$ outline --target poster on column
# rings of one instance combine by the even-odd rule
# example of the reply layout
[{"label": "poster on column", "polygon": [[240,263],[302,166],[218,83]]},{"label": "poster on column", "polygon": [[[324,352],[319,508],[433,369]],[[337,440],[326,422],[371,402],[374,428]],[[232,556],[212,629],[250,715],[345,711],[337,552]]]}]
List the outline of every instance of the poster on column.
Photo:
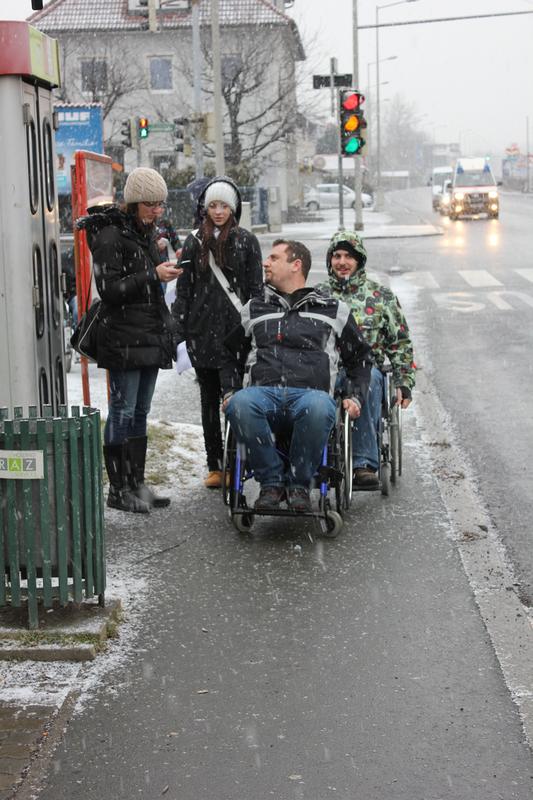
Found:
[{"label": "poster on column", "polygon": [[57,105],[54,108],[58,115],[58,128],[55,134],[57,166],[57,182],[59,194],[71,194],[71,166],[74,162],[74,153],[78,150],[88,151],[99,154],[104,154],[103,139],[103,114],[101,104],[96,104],[75,105],[71,104]]}]

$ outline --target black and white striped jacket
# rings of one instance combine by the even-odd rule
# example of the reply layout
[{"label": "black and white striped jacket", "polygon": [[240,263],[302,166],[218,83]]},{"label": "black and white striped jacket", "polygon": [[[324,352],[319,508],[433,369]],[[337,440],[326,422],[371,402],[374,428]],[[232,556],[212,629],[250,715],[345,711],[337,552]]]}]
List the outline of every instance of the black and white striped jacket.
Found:
[{"label": "black and white striped jacket", "polygon": [[312,288],[300,289],[290,295],[285,295],[267,285],[262,297],[252,298],[241,311],[241,324],[225,340],[227,356],[221,370],[221,380],[224,394],[252,385],[319,389],[333,395],[340,366],[345,370],[346,379],[343,383],[342,396],[356,399],[362,406],[367,394],[373,360],[370,348],[361,335],[348,306],[343,302],[328,296]]}]

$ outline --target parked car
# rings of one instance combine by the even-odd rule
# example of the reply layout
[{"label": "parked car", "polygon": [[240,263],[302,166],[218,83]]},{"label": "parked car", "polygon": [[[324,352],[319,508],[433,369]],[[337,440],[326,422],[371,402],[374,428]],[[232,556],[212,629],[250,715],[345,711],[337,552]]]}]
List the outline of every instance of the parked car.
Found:
[{"label": "parked car", "polygon": [[[319,184],[315,187],[304,187],[304,205],[310,211],[316,211],[320,209],[335,208],[339,208],[339,184],[329,183],[327,184]],[[344,184],[343,189],[343,201],[344,207],[354,208],[355,204],[355,192]],[[363,207],[370,207],[373,203],[372,195],[362,192],[362,201]]]}]

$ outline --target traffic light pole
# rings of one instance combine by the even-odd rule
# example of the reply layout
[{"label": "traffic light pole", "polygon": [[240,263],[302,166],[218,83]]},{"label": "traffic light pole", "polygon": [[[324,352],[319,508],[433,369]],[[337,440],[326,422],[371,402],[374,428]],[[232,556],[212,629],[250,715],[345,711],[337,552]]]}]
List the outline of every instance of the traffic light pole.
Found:
[{"label": "traffic light pole", "polygon": [[[354,230],[364,230],[362,207],[362,180],[361,159],[357,157],[354,160],[354,179],[355,201],[355,211]],[[358,50],[358,15],[357,0],[352,0],[353,6],[353,84],[357,89],[359,87]]]},{"label": "traffic light pole", "polygon": [[332,95],[335,99],[334,108],[334,112],[337,122],[337,129],[339,130],[338,143],[338,180],[339,202],[339,230],[344,229],[344,213],[343,174],[343,160],[340,126],[341,115],[340,114],[340,91],[335,88],[336,58],[331,58],[330,63],[330,83]]},{"label": "traffic light pole", "polygon": [[214,110],[215,120],[215,147],[216,169],[217,175],[224,175],[225,171],[224,154],[223,127],[222,94],[220,46],[219,9],[219,0],[211,0],[211,21],[212,43],[213,74]]},{"label": "traffic light pole", "polygon": [[[198,120],[202,112],[201,85],[201,57],[200,34],[199,9],[199,0],[192,0],[192,35],[193,57],[193,76],[194,98],[194,112]],[[195,175],[197,179],[204,176],[203,143],[203,139],[199,124],[194,125],[194,146],[195,168]]]}]

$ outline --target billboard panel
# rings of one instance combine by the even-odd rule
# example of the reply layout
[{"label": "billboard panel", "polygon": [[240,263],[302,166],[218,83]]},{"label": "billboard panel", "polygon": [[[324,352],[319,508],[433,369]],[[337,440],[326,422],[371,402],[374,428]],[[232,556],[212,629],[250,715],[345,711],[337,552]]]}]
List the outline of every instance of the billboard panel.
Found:
[{"label": "billboard panel", "polygon": [[58,114],[58,121],[59,125],[55,135],[57,159],[57,178],[59,194],[71,194],[71,166],[74,162],[74,152],[80,150],[103,154],[103,118],[102,107],[96,104],[82,105],[72,105],[56,105],[55,109]]}]

